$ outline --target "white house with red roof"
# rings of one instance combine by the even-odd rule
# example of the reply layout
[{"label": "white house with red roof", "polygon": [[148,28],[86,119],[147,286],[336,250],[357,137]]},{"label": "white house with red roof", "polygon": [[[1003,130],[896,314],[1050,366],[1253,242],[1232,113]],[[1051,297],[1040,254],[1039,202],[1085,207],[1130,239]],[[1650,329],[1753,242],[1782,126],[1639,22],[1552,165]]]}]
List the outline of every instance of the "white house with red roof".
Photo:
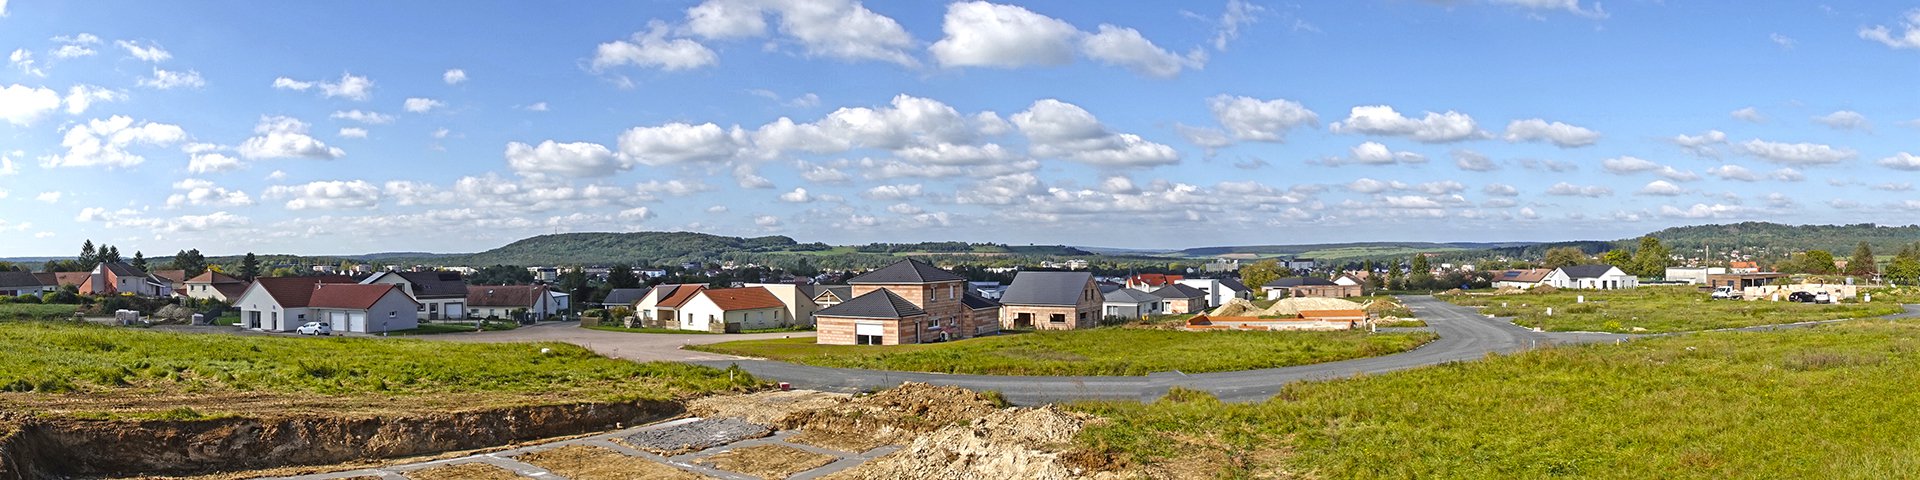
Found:
[{"label": "white house with red roof", "polygon": [[241,328],[278,332],[293,331],[304,323],[317,321],[328,322],[335,332],[376,333],[417,328],[419,319],[419,303],[406,294],[404,286],[389,284],[356,284],[352,278],[343,276],[313,276],[309,277],[268,277],[256,279],[233,303],[241,312]]},{"label": "white house with red roof", "polygon": [[716,332],[739,332],[743,330],[765,329],[789,326],[794,323],[784,303],[765,288],[759,287],[725,289],[701,289],[676,310],[680,329]]}]

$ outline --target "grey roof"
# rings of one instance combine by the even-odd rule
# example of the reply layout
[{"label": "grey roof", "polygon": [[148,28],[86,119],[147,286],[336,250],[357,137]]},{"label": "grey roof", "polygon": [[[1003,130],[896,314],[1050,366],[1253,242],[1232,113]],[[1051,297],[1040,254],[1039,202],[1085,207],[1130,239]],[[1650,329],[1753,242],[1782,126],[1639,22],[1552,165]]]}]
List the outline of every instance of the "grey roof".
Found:
[{"label": "grey roof", "polygon": [[1288,277],[1275,280],[1262,286],[1265,287],[1288,287],[1311,286],[1336,286],[1337,284],[1330,280],[1316,277]]},{"label": "grey roof", "polygon": [[1098,283],[1096,286],[1102,294],[1110,293],[1111,292],[1123,288],[1122,286],[1114,284],[1104,283]]},{"label": "grey roof", "polygon": [[968,292],[962,296],[962,304],[968,308],[974,310],[993,308],[997,308],[1001,306],[999,302]]},{"label": "grey roof", "polygon": [[45,285],[40,278],[29,272],[11,271],[0,271],[0,288],[11,288],[24,287],[37,288]]},{"label": "grey roof", "polygon": [[391,272],[407,280],[412,286],[413,293],[417,298],[440,297],[456,297],[464,299],[467,294],[467,285],[460,273],[450,272],[428,271],[430,272]]},{"label": "grey roof", "polygon": [[1228,288],[1238,291],[1252,291],[1238,279],[1223,278],[1218,280],[1220,284]]},{"label": "grey roof", "polygon": [[1571,278],[1597,278],[1606,274],[1614,268],[1612,265],[1599,264],[1601,265],[1584,265],[1566,266],[1560,268]]},{"label": "grey roof", "polygon": [[817,311],[815,315],[821,317],[842,317],[897,319],[927,314],[926,312],[911,302],[887,289],[878,289],[833,306]]},{"label": "grey roof", "polygon": [[[111,271],[115,276],[146,276],[148,274],[123,261],[117,262],[107,262],[101,264],[105,270]],[[464,296],[464,289],[462,294]]]},{"label": "grey roof", "polygon": [[1047,305],[1070,306],[1078,305],[1087,286],[1092,280],[1092,274],[1088,272],[1055,272],[1023,271],[1016,274],[1015,278],[1000,299],[1001,303],[1012,305]]},{"label": "grey roof", "polygon": [[1205,297],[1206,293],[1198,289],[1189,286],[1178,284],[1169,284],[1150,293],[1156,297],[1173,299],[1178,298],[1198,298]]},{"label": "grey roof", "polygon": [[1104,301],[1110,303],[1147,303],[1162,300],[1157,296],[1140,290],[1128,288],[1123,288],[1109,292],[1104,295]]},{"label": "grey roof", "polygon": [[601,303],[609,305],[631,305],[637,302],[647,294],[652,289],[632,288],[620,288],[610,290]]},{"label": "grey roof", "polygon": [[805,290],[810,298],[818,298],[824,293],[831,293],[841,301],[851,298],[851,286],[847,285],[810,285]]},{"label": "grey roof", "polygon": [[849,284],[917,284],[956,281],[966,281],[965,277],[936,267],[923,261],[907,259],[848,280]]}]

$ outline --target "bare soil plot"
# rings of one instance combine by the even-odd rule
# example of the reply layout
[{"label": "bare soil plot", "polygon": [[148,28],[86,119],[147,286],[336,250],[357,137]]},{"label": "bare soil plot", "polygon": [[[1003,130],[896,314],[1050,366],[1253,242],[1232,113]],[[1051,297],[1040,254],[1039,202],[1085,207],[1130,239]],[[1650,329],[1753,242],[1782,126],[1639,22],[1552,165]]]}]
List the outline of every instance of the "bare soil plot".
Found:
[{"label": "bare soil plot", "polygon": [[772,434],[772,429],[736,418],[707,419],[668,428],[640,432],[620,439],[625,443],[638,449],[667,456],[700,451],[748,439],[765,437]]},{"label": "bare soil plot", "polygon": [[837,457],[810,452],[791,447],[779,445],[756,445],[732,450],[700,459],[698,463],[722,470],[750,475],[769,480],[781,480],[798,473],[826,465],[834,461]]},{"label": "bare soil plot", "polygon": [[606,448],[578,445],[572,445],[519,456],[516,460],[538,466],[572,480],[621,480],[638,479],[661,480],[701,480],[711,478],[644,459],[627,455]]},{"label": "bare soil plot", "polygon": [[467,463],[457,465],[436,467],[403,474],[411,480],[517,480],[525,478],[509,470],[489,464],[481,463]]}]

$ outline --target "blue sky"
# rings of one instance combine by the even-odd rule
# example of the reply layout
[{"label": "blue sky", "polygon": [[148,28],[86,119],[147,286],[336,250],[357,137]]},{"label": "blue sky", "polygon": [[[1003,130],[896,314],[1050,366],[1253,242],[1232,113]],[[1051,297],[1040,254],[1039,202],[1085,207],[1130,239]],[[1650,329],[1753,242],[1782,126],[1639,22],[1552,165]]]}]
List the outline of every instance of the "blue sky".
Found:
[{"label": "blue sky", "polygon": [[69,255],[86,238],[131,250],[330,254],[384,251],[479,251],[535,234],[576,231],[688,230],[730,235],[778,234],[831,243],[946,240],[1140,247],[1363,241],[1480,241],[1620,238],[1674,225],[1756,220],[1796,223],[1910,223],[1920,208],[1913,187],[1920,165],[1920,4],[1905,2],[1802,3],[1516,0],[1281,2],[890,2],[730,0],[569,4],[342,2],[260,4],[0,1],[0,51],[10,52],[0,85],[0,256]]}]

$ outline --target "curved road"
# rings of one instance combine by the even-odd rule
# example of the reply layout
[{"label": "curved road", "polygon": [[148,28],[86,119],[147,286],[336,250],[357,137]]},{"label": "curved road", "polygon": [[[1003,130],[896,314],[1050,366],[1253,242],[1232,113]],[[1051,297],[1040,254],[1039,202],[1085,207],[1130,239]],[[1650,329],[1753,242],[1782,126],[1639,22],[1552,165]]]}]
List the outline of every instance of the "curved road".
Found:
[{"label": "curved road", "polygon": [[1261,401],[1273,396],[1284,385],[1294,381],[1332,379],[1482,358],[1491,353],[1508,353],[1554,344],[1612,341],[1631,338],[1625,335],[1578,333],[1538,333],[1501,319],[1490,319],[1470,308],[1453,305],[1428,297],[1409,297],[1402,299],[1440,338],[1413,351],[1391,355],[1309,365],[1245,371],[1192,374],[1166,372],[1140,377],[1087,376],[1017,376],[961,375],[817,367],[765,360],[700,360],[689,362],[722,368],[735,364],[759,377],[788,382],[797,388],[833,391],[856,391],[893,387],[906,380],[980,390],[996,390],[1016,405],[1090,399],[1126,399],[1150,401],[1164,395],[1170,387],[1178,386],[1209,391],[1225,401]]}]

